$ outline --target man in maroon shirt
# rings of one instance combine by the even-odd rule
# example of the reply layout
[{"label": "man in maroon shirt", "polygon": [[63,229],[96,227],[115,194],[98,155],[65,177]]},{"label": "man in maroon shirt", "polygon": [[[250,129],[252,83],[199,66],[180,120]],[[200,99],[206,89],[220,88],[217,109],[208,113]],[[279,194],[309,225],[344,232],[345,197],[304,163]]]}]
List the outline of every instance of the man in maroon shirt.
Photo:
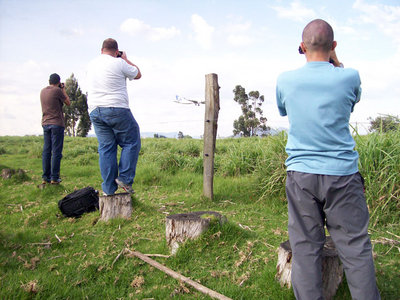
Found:
[{"label": "man in maroon shirt", "polygon": [[65,126],[62,108],[64,104],[70,106],[70,100],[65,90],[64,84],[60,82],[60,76],[55,73],[50,75],[49,81],[49,85],[41,91],[40,96],[42,111],[42,124],[44,136],[44,144],[42,156],[43,176],[42,174],[43,184],[49,183],[54,184],[58,184],[61,182],[60,175],[60,166],[62,155],[64,136],[64,130]]}]

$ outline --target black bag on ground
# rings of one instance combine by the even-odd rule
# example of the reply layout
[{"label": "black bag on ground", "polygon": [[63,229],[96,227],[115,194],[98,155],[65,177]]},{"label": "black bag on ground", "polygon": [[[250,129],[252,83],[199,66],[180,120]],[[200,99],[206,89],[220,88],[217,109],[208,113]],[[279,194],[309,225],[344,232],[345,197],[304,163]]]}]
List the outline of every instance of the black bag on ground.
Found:
[{"label": "black bag on ground", "polygon": [[98,192],[91,187],[87,187],[82,189],[77,190],[69,194],[62,199],[58,202],[58,206],[64,216],[69,217],[73,217],[78,218],[83,214],[87,212],[92,212],[99,209],[99,199]]}]

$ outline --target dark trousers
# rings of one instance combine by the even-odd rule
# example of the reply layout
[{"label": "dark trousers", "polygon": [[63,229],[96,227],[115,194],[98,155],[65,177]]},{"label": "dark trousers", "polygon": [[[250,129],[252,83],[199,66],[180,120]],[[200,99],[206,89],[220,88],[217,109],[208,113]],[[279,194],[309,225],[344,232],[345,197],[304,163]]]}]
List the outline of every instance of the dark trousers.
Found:
[{"label": "dark trousers", "polygon": [[64,136],[64,127],[56,125],[43,125],[44,143],[42,157],[42,161],[43,173],[42,177],[46,182],[51,180],[56,181],[60,178],[60,167],[62,155]]},{"label": "dark trousers", "polygon": [[288,171],[286,185],[288,204],[289,221],[288,228],[293,257],[292,274],[292,283],[294,292],[297,299],[323,299],[322,292],[322,251],[325,240],[325,224],[331,236],[342,262],[349,288],[353,299],[368,300],[373,300],[381,299],[376,284],[371,242],[368,233],[369,214],[364,194],[361,175],[357,173],[346,176],[337,176],[310,174],[292,171]]}]

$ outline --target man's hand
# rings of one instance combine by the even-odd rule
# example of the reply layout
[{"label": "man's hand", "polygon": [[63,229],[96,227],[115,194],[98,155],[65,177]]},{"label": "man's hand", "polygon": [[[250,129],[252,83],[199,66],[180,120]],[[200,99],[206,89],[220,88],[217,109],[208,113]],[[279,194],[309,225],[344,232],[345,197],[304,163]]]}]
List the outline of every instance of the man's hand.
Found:
[{"label": "man's hand", "polygon": [[127,56],[125,51],[122,51],[122,53],[121,58],[125,60],[127,60]]},{"label": "man's hand", "polygon": [[341,67],[342,65],[338,59],[336,54],[335,50],[332,50],[330,53],[330,60],[332,60],[335,67]]}]

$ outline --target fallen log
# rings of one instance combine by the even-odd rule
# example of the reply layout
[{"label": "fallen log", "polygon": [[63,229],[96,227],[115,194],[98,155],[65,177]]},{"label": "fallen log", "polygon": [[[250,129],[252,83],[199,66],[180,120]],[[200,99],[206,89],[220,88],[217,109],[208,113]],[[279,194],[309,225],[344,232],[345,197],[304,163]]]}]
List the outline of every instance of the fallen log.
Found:
[{"label": "fallen log", "polygon": [[[334,244],[330,236],[327,236],[322,253],[322,271],[323,291],[324,299],[329,300],[333,298],[343,278],[343,268],[339,258]],[[284,286],[291,287],[292,256],[292,251],[289,240],[281,243],[278,252],[277,272],[276,277],[279,281],[282,287]]]},{"label": "fallen log", "polygon": [[231,300],[231,299],[200,284],[168,268],[152,259],[141,253],[137,251],[132,251],[126,248],[125,252],[129,254],[139,258],[147,263],[160,270],[172,277],[185,283],[191,286],[197,290],[213,298],[223,300]]}]

